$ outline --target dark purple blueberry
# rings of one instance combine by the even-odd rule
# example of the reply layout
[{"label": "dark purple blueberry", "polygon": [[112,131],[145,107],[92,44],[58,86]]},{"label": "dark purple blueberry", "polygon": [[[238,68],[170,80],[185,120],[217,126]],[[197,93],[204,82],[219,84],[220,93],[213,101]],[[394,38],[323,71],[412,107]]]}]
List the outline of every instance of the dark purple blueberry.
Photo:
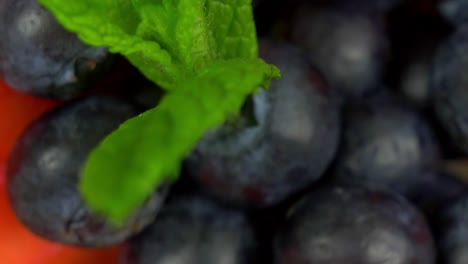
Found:
[{"label": "dark purple blueberry", "polygon": [[287,219],[277,235],[275,241],[275,264],[424,264],[435,263],[435,252],[432,236],[424,217],[410,204],[403,198],[396,194],[372,188],[356,188],[334,187],[318,190],[308,195],[298,203],[291,208],[287,215]]},{"label": "dark purple blueberry", "polygon": [[426,110],[431,105],[430,94],[431,67],[433,59],[438,47],[450,34],[453,29],[441,18],[430,12],[421,11],[420,3],[413,7],[408,0],[408,5],[395,11],[388,19],[388,31],[392,41],[392,57],[386,77],[390,87],[395,87],[405,100],[410,104],[420,109]]},{"label": "dark purple blueberry", "polygon": [[78,96],[85,88],[89,87],[89,83],[103,68],[109,58],[106,48],[100,47],[91,47],[80,41],[76,35],[67,31],[59,24],[51,13],[40,5],[37,0],[1,0],[0,5],[0,74],[4,80],[16,90],[33,95],[61,99],[68,99]]},{"label": "dark purple blueberry", "polygon": [[439,242],[441,250],[441,258],[444,264],[463,264],[468,263],[468,196],[466,193],[464,196],[443,211],[441,218],[441,221],[438,226],[440,233],[440,237]]},{"label": "dark purple blueberry", "polygon": [[293,16],[291,26],[291,36],[292,42],[307,50],[308,56],[323,74],[331,87],[345,97],[359,97],[371,92],[380,87],[381,77],[385,64],[387,50],[389,41],[378,16],[373,16],[366,13],[325,6],[318,7],[311,4],[305,4],[299,6]]},{"label": "dark purple blueberry", "polygon": [[78,184],[80,171],[90,151],[108,134],[114,130],[127,119],[138,114],[135,107],[123,101],[108,97],[89,97],[66,104],[46,114],[34,122],[23,134],[17,142],[10,156],[7,166],[7,182],[8,194],[13,208],[18,218],[33,232],[46,239],[67,244],[83,246],[104,246],[118,243],[139,231],[153,220],[154,216],[159,209],[167,191],[165,186],[155,193],[145,204],[142,208],[138,209],[122,227],[117,228],[107,222],[104,218],[88,209],[78,191]]},{"label": "dark purple blueberry", "polygon": [[427,44],[427,38],[424,44],[422,43],[410,51],[404,59],[404,63],[399,70],[399,79],[397,84],[397,88],[405,100],[411,105],[422,109],[430,105],[430,96],[431,91],[430,86],[432,61],[435,51],[435,43]]},{"label": "dark purple blueberry", "polygon": [[413,185],[412,188],[407,191],[407,198],[427,216],[431,218],[437,214],[443,208],[457,199],[468,191],[468,186],[455,175],[451,173],[442,171],[427,171],[421,177],[421,181]]},{"label": "dark purple blueberry", "polygon": [[468,23],[468,1],[464,0],[439,0],[438,7],[440,13],[448,20],[455,25],[459,25],[466,24]]},{"label": "dark purple blueberry", "polygon": [[343,144],[336,162],[336,168],[334,175],[336,181],[351,184],[362,184],[371,183],[388,187],[405,194],[423,181],[426,175],[425,171],[434,167],[439,159],[438,145],[429,126],[423,118],[415,112],[400,105],[393,100],[382,97],[381,98],[369,100],[362,104],[348,108],[344,117],[344,135]]},{"label": "dark purple blueberry", "polygon": [[448,141],[465,154],[468,154],[468,76],[466,70],[468,67],[468,25],[460,28],[444,43],[440,47],[434,60],[432,70],[432,79],[431,81],[435,114],[443,127],[450,137]]},{"label": "dark purple blueberry", "polygon": [[152,225],[130,241],[123,257],[123,264],[183,264],[187,263],[220,264],[248,264],[259,263],[256,258],[257,240],[253,226],[248,219],[242,212],[224,208],[204,198],[193,196],[188,196],[171,202],[164,207]]},{"label": "dark purple blueberry", "polygon": [[321,77],[299,50],[285,44],[274,43],[269,41],[261,41],[260,48],[261,57],[267,61],[276,65],[282,70],[282,78],[271,83],[270,91],[260,90],[245,107],[243,115],[237,120],[210,131],[198,142],[195,150],[188,159],[188,170],[203,187],[223,199],[240,205],[263,206],[271,206],[283,200],[288,196],[306,187],[320,178],[334,156],[337,148],[339,136],[339,116],[337,107]]}]

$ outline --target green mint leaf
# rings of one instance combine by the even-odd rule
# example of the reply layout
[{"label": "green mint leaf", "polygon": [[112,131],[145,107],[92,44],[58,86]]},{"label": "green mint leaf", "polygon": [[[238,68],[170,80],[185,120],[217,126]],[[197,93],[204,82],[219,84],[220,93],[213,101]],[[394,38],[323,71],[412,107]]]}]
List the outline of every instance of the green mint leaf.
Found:
[{"label": "green mint leaf", "polygon": [[215,37],[216,44],[219,54],[218,56],[225,59],[238,58],[257,58],[258,54],[257,39],[251,0],[207,0],[206,5],[207,15],[212,18],[210,20],[211,25],[210,29],[212,30]]},{"label": "green mint leaf", "polygon": [[87,205],[108,217],[113,223],[122,223],[131,212],[145,201],[154,190],[164,182],[171,182],[177,179],[181,162],[206,130],[222,123],[228,118],[237,114],[246,97],[260,85],[266,87],[271,79],[279,76],[279,69],[258,59],[258,50],[251,0],[75,0],[70,2],[61,0],[38,0],[47,8],[53,12],[60,23],[69,30],[76,33],[85,42],[94,46],[107,46],[111,52],[122,54],[149,79],[169,91],[159,106],[127,121],[103,141],[90,155],[83,169],[80,185],[80,190]]},{"label": "green mint leaf", "polygon": [[164,182],[171,182],[177,179],[180,164],[206,130],[221,124],[229,117],[238,113],[246,97],[253,92],[260,86],[268,87],[270,79],[279,77],[279,72],[277,68],[258,59],[233,59],[211,65],[203,70],[195,77],[189,80],[176,83],[175,89],[166,95],[157,107],[129,120],[102,142],[91,154],[85,167],[80,186],[80,191],[84,194],[85,200],[95,210],[107,216],[116,224],[121,224],[131,212],[145,201],[155,188]]},{"label": "green mint leaf", "polygon": [[144,74],[148,78],[166,89],[170,89],[171,85],[177,77],[183,75],[184,68],[177,64],[173,59],[171,54],[157,43],[145,39],[144,36],[137,35],[137,31],[139,26],[142,22],[138,12],[133,5],[133,1],[127,0],[76,0],[72,1],[54,0],[40,0],[40,3],[53,12],[55,16],[62,25],[69,30],[77,33],[79,37],[89,45],[98,46],[107,46],[111,52],[122,54]]},{"label": "green mint leaf", "polygon": [[76,0],[72,1],[54,0],[39,0],[43,5],[53,12],[61,24],[69,30],[77,33],[82,40],[91,45],[98,46],[106,46],[113,52],[122,54],[148,78],[162,87],[168,90],[172,89],[175,80],[189,78],[194,76],[205,67],[221,60],[235,58],[244,58],[251,59],[257,57],[257,43],[251,0]]}]

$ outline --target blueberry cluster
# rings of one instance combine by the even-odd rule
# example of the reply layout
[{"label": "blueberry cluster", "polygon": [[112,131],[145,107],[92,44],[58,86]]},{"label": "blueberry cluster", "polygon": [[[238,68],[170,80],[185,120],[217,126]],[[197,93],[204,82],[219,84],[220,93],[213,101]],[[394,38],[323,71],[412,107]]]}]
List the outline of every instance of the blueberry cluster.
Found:
[{"label": "blueberry cluster", "polygon": [[[17,141],[8,161],[7,172],[8,195],[18,219],[34,233],[51,241],[83,247],[100,247],[127,242],[121,258],[125,264],[248,264],[253,263],[304,264],[468,264],[468,166],[463,161],[468,154],[468,1],[458,0],[423,1],[409,0],[282,0],[254,1],[259,40],[259,57],[281,69],[282,79],[274,80],[268,90],[262,89],[248,98],[239,117],[209,131],[201,138],[184,162],[181,179],[175,184],[166,183],[155,189],[153,195],[118,229],[86,206],[78,190],[80,170],[91,150],[106,136],[126,120],[157,104],[161,92],[121,58],[111,59],[105,48],[89,47],[65,29],[35,0],[1,0],[0,5],[0,76],[13,88],[31,95],[63,100],[63,104],[34,121]],[[95,80],[112,79],[99,83],[114,86],[112,91],[93,88]]]},{"label": "blueberry cluster", "polygon": [[67,31],[56,21],[55,17],[35,0],[3,0],[0,4],[0,33],[1,37],[0,46],[0,71],[2,78],[19,91],[34,95],[62,99],[70,99],[76,97],[92,83],[97,77],[98,73],[103,72],[109,63],[110,57],[105,47],[96,48],[87,46],[79,40],[77,36]]}]

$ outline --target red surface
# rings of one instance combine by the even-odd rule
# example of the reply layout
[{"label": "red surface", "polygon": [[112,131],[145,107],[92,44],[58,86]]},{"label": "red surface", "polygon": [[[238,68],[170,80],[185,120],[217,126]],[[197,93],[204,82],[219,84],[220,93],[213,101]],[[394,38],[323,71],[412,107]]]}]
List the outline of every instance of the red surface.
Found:
[{"label": "red surface", "polygon": [[18,93],[10,89],[0,80],[0,244],[0,263],[18,264],[116,264],[120,247],[116,247],[103,249],[83,249],[61,245],[44,240],[29,232],[18,220],[15,216],[10,206],[6,192],[5,179],[5,165],[8,154],[15,141],[29,123],[46,111],[57,105],[58,102],[36,98]]},{"label": "red surface", "polygon": [[6,86],[4,82],[0,80],[0,162],[6,159],[16,139],[30,122],[52,107],[58,104],[58,102],[31,97],[14,91]]}]

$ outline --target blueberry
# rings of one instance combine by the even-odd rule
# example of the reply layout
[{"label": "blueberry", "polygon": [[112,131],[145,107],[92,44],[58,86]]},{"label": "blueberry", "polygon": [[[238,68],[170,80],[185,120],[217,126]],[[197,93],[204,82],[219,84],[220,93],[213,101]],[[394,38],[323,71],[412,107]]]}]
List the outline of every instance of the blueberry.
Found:
[{"label": "blueberry", "polygon": [[273,81],[269,91],[261,90],[252,99],[240,119],[210,131],[200,140],[187,162],[188,170],[203,187],[218,197],[235,204],[257,207],[270,206],[275,204],[319,179],[335,155],[339,137],[339,116],[336,104],[319,74],[309,63],[301,51],[287,44],[262,40],[260,46],[261,57],[279,67],[283,76],[280,80]]},{"label": "blueberry", "polygon": [[443,171],[425,171],[421,177],[421,181],[414,185],[411,189],[407,191],[407,198],[425,214],[430,220],[439,213],[441,209],[448,205],[468,191],[468,186],[455,175],[451,173]]},{"label": "blueberry", "polygon": [[361,97],[379,88],[385,63],[389,40],[379,18],[366,13],[325,6],[316,7],[311,4],[305,4],[298,7],[291,22],[291,36],[292,42],[307,50],[308,55],[325,77],[332,88],[336,90],[345,97]]},{"label": "blueberry", "polygon": [[433,94],[433,105],[435,113],[439,121],[450,137],[449,139],[454,146],[465,154],[468,154],[468,80],[466,70],[468,67],[468,25],[460,28],[445,42],[439,47],[437,54],[434,60],[432,70],[431,91]]},{"label": "blueberry", "polygon": [[78,96],[80,92],[89,86],[88,84],[106,65],[109,57],[106,48],[102,47],[97,48],[88,46],[81,42],[76,35],[65,30],[56,20],[53,15],[35,0],[1,0],[0,5],[0,35],[2,39],[0,43],[0,74],[5,81],[18,91],[34,95],[59,99],[68,99]]},{"label": "blueberry", "polygon": [[64,105],[46,114],[33,123],[24,133],[17,142],[9,158],[7,169],[7,183],[8,193],[13,209],[18,217],[31,231],[48,240],[82,246],[103,246],[118,243],[140,230],[151,221],[158,210],[167,191],[165,186],[159,190],[147,201],[143,207],[137,210],[123,227],[116,228],[99,215],[91,211],[84,203],[77,188],[80,170],[86,159],[89,152],[108,134],[118,127],[122,122],[138,113],[135,107],[123,101],[109,97],[88,97]]},{"label": "blueberry", "polygon": [[430,106],[431,91],[430,86],[432,62],[435,54],[439,45],[449,36],[453,29],[446,21],[432,13],[425,12],[420,8],[430,8],[426,5],[416,8],[409,3],[397,10],[389,17],[388,30],[392,43],[392,55],[390,67],[386,75],[386,80],[389,86],[396,88],[402,97],[410,104],[420,109],[427,110]]},{"label": "blueberry", "polygon": [[461,264],[468,263],[468,196],[466,192],[465,195],[444,210],[441,215],[438,225],[440,238],[439,242],[441,250],[441,258],[443,263],[452,264]]},{"label": "blueberry", "polygon": [[419,114],[403,106],[398,104],[396,100],[384,96],[374,98],[349,108],[344,116],[344,135],[343,144],[336,162],[334,177],[336,181],[351,184],[359,184],[372,183],[386,186],[406,194],[413,188],[422,182],[426,175],[423,171],[430,170],[435,165],[439,158],[438,144],[429,125]]},{"label": "blueberry", "polygon": [[416,209],[403,198],[396,194],[374,188],[362,188],[336,187],[324,188],[309,194],[290,209],[285,223],[278,233],[275,240],[275,264],[382,264],[386,263],[399,264],[428,264],[435,263],[435,256],[432,235],[424,218]]},{"label": "blueberry", "polygon": [[448,20],[455,25],[460,25],[468,23],[468,1],[464,0],[439,0],[438,7],[439,10],[442,15],[443,16]]},{"label": "blueberry", "polygon": [[418,50],[413,50],[411,57],[407,58],[405,65],[401,68],[398,86],[399,91],[405,100],[412,105],[422,109],[426,107],[430,104],[430,85],[432,60],[434,52],[430,47],[426,47],[418,46]]},{"label": "blueberry", "polygon": [[123,258],[123,263],[130,264],[202,263],[207,264],[242,264],[259,263],[256,256],[257,242],[255,231],[248,218],[242,212],[224,208],[207,199],[200,196],[187,196],[183,198],[179,197],[165,206],[152,225],[130,241]]}]

